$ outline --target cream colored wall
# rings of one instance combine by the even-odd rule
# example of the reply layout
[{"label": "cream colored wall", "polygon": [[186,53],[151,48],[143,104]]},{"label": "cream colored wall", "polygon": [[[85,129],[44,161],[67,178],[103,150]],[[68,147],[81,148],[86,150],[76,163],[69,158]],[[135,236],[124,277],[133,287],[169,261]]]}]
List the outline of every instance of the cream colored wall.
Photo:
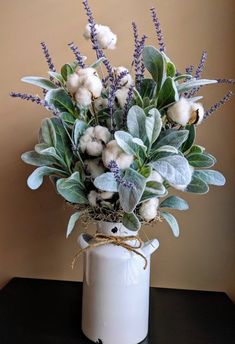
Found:
[{"label": "cream colored wall", "polygon": [[[62,199],[56,195],[51,184],[47,181],[43,187],[37,191],[31,191],[26,186],[26,178],[33,169],[20,161],[20,154],[32,148],[36,142],[37,133],[41,120],[48,115],[45,110],[32,104],[11,99],[8,95],[10,90],[38,92],[33,88],[19,82],[20,77],[26,75],[45,75],[47,68],[39,46],[40,41],[46,40],[57,67],[74,58],[66,44],[72,40],[76,41],[84,54],[90,56],[89,44],[81,37],[86,20],[80,0],[43,0],[39,1],[23,0],[4,0],[0,2],[1,71],[1,89],[0,100],[1,124],[0,129],[1,151],[0,168],[1,196],[0,259],[0,281],[2,285],[13,276],[19,276],[71,280],[81,280],[82,272],[81,262],[73,272],[70,267],[71,260],[77,249],[76,239],[78,230],[66,241],[65,236],[65,229],[71,209],[66,208]],[[156,286],[176,288],[218,290],[226,291],[235,299],[235,262],[234,199],[234,100],[198,129],[198,142],[218,158],[217,168],[227,176],[227,185],[223,188],[211,188],[210,193],[204,196],[185,195],[191,206],[191,211],[177,214],[181,227],[181,238],[175,239],[166,225],[160,223],[154,229],[145,228],[148,237],[157,237],[160,241],[160,250],[153,256],[152,267],[152,285]],[[206,48],[209,54],[207,71],[204,75],[208,77],[235,77],[234,23],[235,13],[235,0],[144,0],[128,0],[124,1],[112,0],[90,0],[98,22],[110,25],[119,38],[117,50],[112,53],[112,63],[130,66],[132,50],[132,36],[130,26],[132,19],[137,22],[141,31],[148,34],[150,42],[155,43],[154,33],[148,10],[152,5],[158,8],[168,48],[167,52],[177,64],[179,70],[192,63],[197,64],[202,50]],[[212,87],[207,88],[206,107],[225,94],[226,87]]]}]

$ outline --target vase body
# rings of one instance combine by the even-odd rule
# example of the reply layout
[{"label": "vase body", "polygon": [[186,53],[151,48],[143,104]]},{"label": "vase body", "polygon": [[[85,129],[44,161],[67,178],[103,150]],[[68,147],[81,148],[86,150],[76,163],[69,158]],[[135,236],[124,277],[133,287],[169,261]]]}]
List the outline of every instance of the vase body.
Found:
[{"label": "vase body", "polygon": [[[148,332],[149,304],[150,262],[150,255],[159,245],[156,239],[144,244],[137,250],[146,257],[148,263],[146,269],[144,269],[145,262],[143,258],[135,253],[130,251],[123,247],[112,244],[107,244],[97,247],[92,247],[84,252],[84,269],[83,292],[82,323],[82,328],[83,332],[89,339],[95,343],[104,344],[136,344],[144,340]],[[107,235],[122,236],[133,236],[133,232],[126,229],[121,223],[100,222],[97,226],[97,232]],[[89,244],[89,236],[83,233],[79,239],[81,248],[86,248]],[[134,239],[127,242],[134,247],[138,245],[138,241]]]}]

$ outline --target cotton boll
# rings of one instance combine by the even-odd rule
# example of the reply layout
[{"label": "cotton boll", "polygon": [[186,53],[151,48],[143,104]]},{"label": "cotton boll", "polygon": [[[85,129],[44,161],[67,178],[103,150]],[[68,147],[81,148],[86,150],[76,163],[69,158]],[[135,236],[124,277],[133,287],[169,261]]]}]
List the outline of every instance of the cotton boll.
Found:
[{"label": "cotton boll", "polygon": [[105,191],[107,192],[102,192],[100,193],[100,197],[105,200],[111,199],[113,197],[114,193],[113,192],[109,192]]},{"label": "cotton boll", "polygon": [[113,71],[116,77],[120,76],[121,73],[125,72],[129,73],[128,74],[124,76],[121,80],[120,85],[121,87],[125,87],[129,88],[132,84],[133,86],[133,81],[132,77],[129,72],[128,69],[122,66],[117,67],[113,68]]},{"label": "cotton boll", "polygon": [[92,98],[96,98],[100,97],[103,86],[101,81],[96,70],[93,68],[90,67],[88,68],[79,69],[77,72],[78,77],[79,75],[79,79],[80,83],[79,86],[85,88],[91,93],[92,97]]},{"label": "cotton boll", "polygon": [[[100,49],[115,49],[116,47],[117,37],[111,30],[108,26],[100,25],[96,24],[95,26],[97,37],[97,41]],[[84,35],[83,33],[84,36],[87,40],[91,38],[91,31],[90,24],[87,24],[85,28]]]},{"label": "cotton boll", "polygon": [[85,87],[81,87],[76,91],[75,96],[75,98],[78,103],[82,106],[86,107],[90,105],[92,101],[92,95],[90,91],[86,88]]},{"label": "cotton boll", "polygon": [[122,88],[117,90],[115,96],[120,107],[123,108],[124,108],[127,100],[128,94],[129,89],[125,87]]},{"label": "cotton boll", "polygon": [[201,103],[192,103],[191,106],[191,117],[189,123],[190,124],[192,123],[199,124],[203,121],[204,115],[204,109]]},{"label": "cotton boll", "polygon": [[107,108],[108,104],[108,100],[105,98],[100,97],[94,100],[94,107],[96,111],[100,111],[106,108]]},{"label": "cotton boll", "polygon": [[99,197],[98,193],[95,191],[93,190],[89,192],[88,197],[89,204],[93,207],[96,207],[97,205],[97,201]]},{"label": "cotton boll", "polygon": [[88,155],[93,156],[100,156],[103,150],[105,142],[106,144],[111,137],[111,135],[107,128],[101,126],[98,126],[94,127],[90,127],[86,129],[86,130],[80,139],[80,143],[79,141],[81,151],[84,153],[86,152]]},{"label": "cotton boll", "polygon": [[113,161],[115,161],[120,169],[125,169],[129,168],[132,163],[134,158],[133,155],[130,155],[124,152],[118,145],[116,141],[117,140],[111,140],[106,146],[106,147],[102,153],[102,159],[105,166],[108,167],[110,162]]},{"label": "cotton boll", "polygon": [[142,218],[146,221],[148,222],[154,219],[157,215],[157,210],[159,205],[159,201],[158,198],[153,198],[143,203],[142,204],[139,210],[139,213]]},{"label": "cotton boll", "polygon": [[186,126],[190,119],[192,112],[191,104],[188,100],[183,97],[181,97],[180,100],[170,107],[169,108],[167,112],[167,116],[173,121],[183,126]]},{"label": "cotton boll", "polygon": [[77,73],[74,73],[72,74],[68,77],[66,85],[69,92],[72,94],[76,93],[77,90],[79,86],[80,82],[80,81],[79,77]]},{"label": "cotton boll", "polygon": [[164,179],[162,177],[157,171],[153,170],[150,175],[147,179],[146,182],[153,181],[160,183],[163,183]]},{"label": "cotton boll", "polygon": [[105,169],[100,159],[93,159],[89,160],[85,160],[84,163],[86,167],[87,172],[91,175],[91,177],[95,179],[97,177],[105,172]]}]

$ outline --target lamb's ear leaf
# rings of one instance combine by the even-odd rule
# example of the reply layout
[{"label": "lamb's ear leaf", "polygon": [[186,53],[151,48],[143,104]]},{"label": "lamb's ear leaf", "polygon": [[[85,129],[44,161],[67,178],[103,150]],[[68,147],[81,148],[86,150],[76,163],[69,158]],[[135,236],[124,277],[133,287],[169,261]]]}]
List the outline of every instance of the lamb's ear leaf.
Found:
[{"label": "lamb's ear leaf", "polygon": [[76,147],[78,145],[80,137],[82,136],[84,132],[88,127],[88,126],[84,121],[77,119],[76,120],[74,124],[72,136],[73,137],[73,141]]},{"label": "lamb's ear leaf", "polygon": [[68,175],[62,170],[46,166],[43,166],[38,168],[28,177],[27,182],[28,187],[32,189],[33,190],[37,189],[42,185],[44,176],[57,175],[64,176]]},{"label": "lamb's ear leaf", "polygon": [[160,51],[155,48],[156,47],[150,46],[146,46],[143,50],[143,54],[144,64],[146,68],[152,76],[153,80],[155,81],[157,85],[156,96],[157,96],[162,85],[166,77],[166,70],[164,58]]},{"label": "lamb's ear leaf", "polygon": [[66,64],[62,66],[61,70],[61,74],[64,80],[67,81],[67,80],[69,76],[70,75],[74,73],[74,69],[70,64]]},{"label": "lamb's ear leaf", "polygon": [[118,185],[114,177],[113,173],[109,172],[106,172],[95,178],[94,183],[95,187],[103,191],[113,192],[117,192],[118,190]]},{"label": "lamb's ear leaf", "polygon": [[51,165],[55,162],[53,158],[47,156],[43,156],[34,151],[28,151],[30,152],[26,152],[21,155],[21,158],[25,163],[36,166],[46,166]]},{"label": "lamb's ear leaf", "polygon": [[144,143],[146,139],[146,135],[145,124],[146,116],[144,110],[138,106],[136,105],[135,105],[130,108],[130,109],[127,116],[127,124],[128,130],[131,135],[136,138],[140,138]]},{"label": "lamb's ear leaf", "polygon": [[85,188],[80,176],[79,172],[74,172],[70,177],[66,178],[62,178],[58,180],[56,185],[58,193],[65,198],[68,202],[78,204],[87,204],[88,202]]},{"label": "lamb's ear leaf", "polygon": [[68,94],[66,93],[64,89],[60,88],[57,89],[48,91],[45,97],[45,99],[48,103],[49,105],[53,105],[55,108],[61,112],[67,112],[73,115],[75,111],[75,109],[72,100]]},{"label": "lamb's ear leaf", "polygon": [[66,236],[68,239],[69,234],[70,235],[74,228],[80,216],[80,212],[74,212],[76,213],[72,214],[69,220],[67,228]]},{"label": "lamb's ear leaf", "polygon": [[200,179],[206,183],[209,184],[218,186],[222,186],[225,184],[226,180],[222,173],[219,172],[214,170],[195,170],[194,172],[194,176]]},{"label": "lamb's ear leaf", "polygon": [[158,100],[158,104],[157,104],[159,109],[163,108],[163,107],[178,101],[179,99],[179,95],[174,81],[171,77],[167,77],[159,92]]},{"label": "lamb's ear leaf", "polygon": [[183,143],[187,140],[189,133],[189,131],[187,130],[177,130],[179,131],[173,130],[169,130],[164,133],[164,134],[159,136],[159,139],[155,142],[154,147],[154,149],[158,148],[162,146],[169,145],[179,149]]},{"label": "lamb's ear leaf", "polygon": [[189,206],[187,202],[183,199],[177,196],[170,196],[161,202],[160,207],[161,208],[170,208],[180,210],[185,210],[189,209]]},{"label": "lamb's ear leaf", "polygon": [[200,154],[202,153],[192,153],[187,156],[187,159],[190,165],[194,167],[208,168],[213,166],[215,163],[214,157],[206,153]]},{"label": "lamb's ear leaf", "polygon": [[183,143],[182,148],[182,152],[187,152],[193,145],[195,140],[196,134],[196,126],[192,124],[193,125],[188,125],[187,124],[186,129],[189,130],[189,134],[187,140]]},{"label": "lamb's ear leaf", "polygon": [[46,118],[42,121],[41,128],[41,135],[43,142],[47,144],[49,146],[56,147],[57,141],[56,132],[53,124],[51,120],[52,119]]},{"label": "lamb's ear leaf", "polygon": [[21,81],[37,86],[42,88],[46,90],[56,89],[57,87],[53,82],[47,79],[42,77],[30,76],[26,76],[21,79]]},{"label": "lamb's ear leaf", "polygon": [[181,83],[177,85],[177,88],[179,93],[183,93],[187,91],[193,89],[191,88],[196,88],[202,86],[216,83],[218,82],[217,80],[201,79],[195,80],[197,79],[192,79],[192,80]]},{"label": "lamb's ear leaf", "polygon": [[209,189],[208,184],[197,176],[193,174],[191,182],[187,186],[185,190],[183,190],[190,193],[205,194],[209,191]]},{"label": "lamb's ear leaf", "polygon": [[124,213],[122,220],[122,224],[128,229],[132,231],[138,231],[140,229],[141,225],[137,217],[134,213]]},{"label": "lamb's ear leaf", "polygon": [[175,237],[179,237],[179,226],[176,219],[173,215],[168,212],[164,211],[165,212],[160,212],[160,216],[162,216],[167,222],[170,226],[173,234]]},{"label": "lamb's ear leaf", "polygon": [[147,117],[146,116],[145,124],[145,128],[146,132],[150,145],[151,146],[157,139],[161,131],[162,125],[162,121],[161,116],[159,112],[156,108],[154,108],[150,110]]}]

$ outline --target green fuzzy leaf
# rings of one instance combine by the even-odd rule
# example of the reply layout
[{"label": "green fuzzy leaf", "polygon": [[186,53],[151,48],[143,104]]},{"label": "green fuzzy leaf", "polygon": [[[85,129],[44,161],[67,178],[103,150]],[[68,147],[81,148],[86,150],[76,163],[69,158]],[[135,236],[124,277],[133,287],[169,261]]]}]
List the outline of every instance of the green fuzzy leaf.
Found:
[{"label": "green fuzzy leaf", "polygon": [[61,74],[60,74],[56,72],[49,71],[48,73],[51,77],[57,81],[62,85],[63,85],[64,81],[64,80]]},{"label": "green fuzzy leaf", "polygon": [[165,131],[164,135],[159,137],[154,146],[155,149],[160,147],[162,146],[169,145],[174,147],[178,149],[179,148],[180,148],[183,143],[187,140],[189,133],[189,131],[187,130],[169,130]]},{"label": "green fuzzy leaf", "polygon": [[198,153],[192,153],[187,156],[187,159],[190,165],[194,167],[208,168],[214,165],[215,161],[214,160],[210,155],[203,153],[204,154]]},{"label": "green fuzzy leaf", "polygon": [[150,46],[146,46],[143,50],[143,54],[144,64],[146,68],[152,76],[157,85],[156,95],[158,95],[160,89],[166,77],[165,63],[164,58],[160,51],[155,48],[156,47]]},{"label": "green fuzzy leaf", "polygon": [[188,155],[192,153],[197,153],[202,154],[205,150],[205,148],[201,146],[197,145],[193,145],[190,149]]},{"label": "green fuzzy leaf", "polygon": [[177,155],[172,155],[174,156],[169,156],[158,160],[153,162],[150,164],[162,177],[170,183],[177,185],[186,185],[190,182],[191,178],[191,171],[189,165],[187,161],[184,157]]},{"label": "green fuzzy leaf", "polygon": [[213,170],[195,170],[194,172],[194,176],[197,178],[201,179],[203,181],[208,184],[219,186],[223,186],[226,182],[225,177],[220,172]]},{"label": "green fuzzy leaf", "polygon": [[28,151],[30,152],[26,152],[21,155],[21,158],[25,163],[36,166],[42,166],[53,165],[54,161],[55,160],[49,157],[43,156],[34,151]]},{"label": "green fuzzy leaf", "polygon": [[118,145],[122,148],[124,152],[131,155],[135,155],[137,154],[139,149],[137,144],[133,142],[133,138],[129,133],[122,131],[116,131],[114,135]]},{"label": "green fuzzy leaf", "polygon": [[159,196],[164,196],[166,192],[166,190],[165,186],[161,183],[154,181],[148,181],[146,184],[145,191],[146,191],[152,194],[155,194],[155,198],[157,196],[161,197]]},{"label": "green fuzzy leaf", "polygon": [[203,194],[207,193],[209,190],[208,184],[203,181],[203,180],[199,178],[194,175],[193,174],[190,184],[188,185],[184,191],[192,193]]},{"label": "green fuzzy leaf", "polygon": [[147,98],[151,99],[155,96],[156,86],[156,82],[154,80],[150,79],[143,79],[141,83],[140,90],[140,94],[143,99],[146,97],[149,97]]},{"label": "green fuzzy leaf", "polygon": [[57,88],[57,87],[54,83],[47,79],[42,77],[41,77],[32,76],[22,77],[21,81],[37,86],[42,88],[46,90],[58,89]]},{"label": "green fuzzy leaf", "polygon": [[179,95],[174,81],[171,77],[167,77],[167,78],[164,83],[159,92],[158,101],[157,105],[159,109],[163,108],[163,107],[171,104],[178,101],[179,99]]},{"label": "green fuzzy leaf", "polygon": [[174,236],[177,237],[179,237],[179,227],[177,221],[173,215],[167,212],[161,212],[160,214],[167,222],[170,226]]},{"label": "green fuzzy leaf", "polygon": [[77,146],[79,143],[80,138],[83,134],[84,132],[88,127],[87,123],[86,123],[83,121],[77,119],[75,122],[73,129],[73,133],[72,135],[74,144]]},{"label": "green fuzzy leaf", "polygon": [[65,171],[50,167],[44,166],[38,168],[28,177],[27,182],[28,187],[32,189],[33,190],[37,189],[42,185],[44,176],[57,175],[61,176],[65,176],[67,175]]},{"label": "green fuzzy leaf", "polygon": [[94,185],[99,189],[103,191],[114,192],[118,192],[118,185],[113,174],[114,173],[108,172],[105,173],[100,175],[101,176],[96,177],[94,181]]},{"label": "green fuzzy leaf", "polygon": [[59,88],[60,89],[52,90],[48,91],[45,97],[45,101],[47,101],[49,105],[51,105],[55,106],[55,108],[62,112],[67,112],[73,115],[75,111],[75,109],[72,101],[70,97],[63,89]]},{"label": "green fuzzy leaf", "polygon": [[74,73],[74,69],[71,65],[67,64],[66,64],[62,66],[61,70],[61,74],[64,80],[67,81],[68,77],[72,74]]},{"label": "green fuzzy leaf", "polygon": [[160,147],[156,150],[156,154],[158,151],[158,153],[162,152],[166,152],[176,154],[178,154],[178,149],[172,146],[168,145],[165,145]]},{"label": "green fuzzy leaf", "polygon": [[70,113],[65,112],[60,114],[60,118],[67,124],[70,125],[74,125],[75,121],[76,121],[76,117],[70,114]]},{"label": "green fuzzy leaf", "polygon": [[144,190],[145,186],[145,178],[140,174],[134,170],[130,168],[125,171],[125,174],[123,178],[123,179],[128,182],[132,184],[132,187],[128,187],[122,184],[120,184],[118,190],[119,190],[119,194],[120,202],[122,208],[125,212],[130,213],[134,210],[140,200]]},{"label": "green fuzzy leaf", "polygon": [[143,166],[139,172],[139,173],[147,179],[150,175],[152,171],[152,170],[151,166]]},{"label": "green fuzzy leaf", "polygon": [[76,223],[80,217],[80,212],[74,212],[76,213],[72,214],[69,220],[66,233],[66,235],[67,239],[69,235],[70,235],[74,228],[76,224]]},{"label": "green fuzzy leaf", "polygon": [[192,80],[181,83],[177,85],[177,88],[179,93],[183,93],[192,89],[193,88],[195,88],[206,85],[217,83],[217,81],[215,80],[201,79],[195,80],[197,79],[192,79]]},{"label": "green fuzzy leaf", "polygon": [[41,130],[41,134],[43,142],[50,146],[56,147],[57,141],[55,129],[51,120],[47,118],[42,121]]},{"label": "green fuzzy leaf", "polygon": [[167,198],[162,202],[161,201],[160,207],[163,208],[171,208],[179,210],[185,210],[189,209],[189,206],[187,202],[183,199],[177,196],[171,196]]},{"label": "green fuzzy leaf", "polygon": [[122,220],[122,224],[128,229],[132,231],[138,231],[140,229],[141,225],[137,217],[134,213],[124,213]]},{"label": "green fuzzy leaf", "polygon": [[130,108],[130,109],[127,116],[127,124],[128,130],[131,135],[136,138],[136,137],[142,139],[144,143],[146,139],[146,135],[145,124],[146,116],[144,110],[138,106],[136,105],[135,105]]},{"label": "green fuzzy leaf", "polygon": [[79,204],[86,204],[88,203],[86,195],[86,191],[83,183],[78,172],[74,172],[69,178],[63,178],[58,180],[56,185],[58,193],[62,196],[69,202]]},{"label": "green fuzzy leaf", "polygon": [[192,124],[193,125],[188,125],[187,124],[186,129],[190,131],[189,132],[188,138],[184,143],[182,147],[182,152],[185,152],[189,150],[192,146],[195,140],[196,134],[196,126]]},{"label": "green fuzzy leaf", "polygon": [[161,131],[162,125],[162,121],[161,116],[158,110],[154,108],[155,109],[150,110],[148,116],[146,117],[145,124],[145,129],[150,145],[151,146],[157,139]]}]

